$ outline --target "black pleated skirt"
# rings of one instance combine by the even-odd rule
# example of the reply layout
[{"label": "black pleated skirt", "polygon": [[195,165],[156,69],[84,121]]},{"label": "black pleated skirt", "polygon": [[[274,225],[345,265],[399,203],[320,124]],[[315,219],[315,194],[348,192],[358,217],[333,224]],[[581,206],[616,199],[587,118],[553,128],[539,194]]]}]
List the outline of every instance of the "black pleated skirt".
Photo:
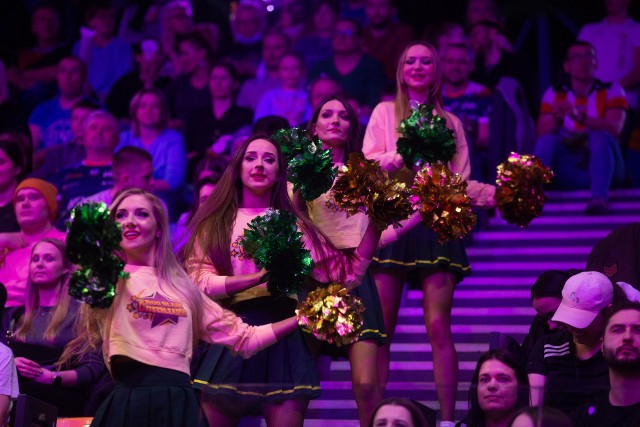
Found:
[{"label": "black pleated skirt", "polygon": [[112,371],[116,386],[99,408],[92,422],[91,427],[190,427],[194,426],[207,427],[206,419],[200,413],[200,407],[188,375],[175,370],[152,366],[137,362],[122,362],[113,364]]},{"label": "black pleated skirt", "polygon": [[[275,344],[259,352],[249,359],[234,355],[229,349],[219,345],[210,345],[194,375],[194,385],[206,399],[220,405],[229,411],[245,415],[259,415],[264,404],[294,399],[311,399],[318,398],[320,394],[320,386],[314,358],[304,338],[302,330],[298,329]],[[282,320],[294,315],[297,301],[290,298],[261,297],[233,304],[229,309],[251,325],[261,325]]]},{"label": "black pleated skirt", "polygon": [[420,224],[400,237],[399,240],[380,250],[376,254],[371,265],[378,268],[392,268],[410,271],[415,270],[446,270],[455,275],[457,283],[470,274],[471,270],[463,243],[461,239],[451,240],[442,244],[437,243],[437,234],[433,231]]}]

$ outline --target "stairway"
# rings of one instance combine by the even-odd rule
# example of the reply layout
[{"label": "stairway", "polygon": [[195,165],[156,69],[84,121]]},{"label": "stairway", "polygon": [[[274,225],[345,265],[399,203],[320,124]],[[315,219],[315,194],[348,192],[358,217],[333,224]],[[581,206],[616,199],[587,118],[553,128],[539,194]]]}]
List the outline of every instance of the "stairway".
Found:
[{"label": "stairway", "polygon": [[[615,228],[626,223],[640,221],[640,190],[615,190],[611,195],[609,216],[590,217],[583,214],[589,196],[589,192],[554,192],[549,194],[542,217],[535,219],[526,230],[507,224],[500,218],[492,218],[486,230],[474,232],[472,243],[467,248],[473,273],[459,284],[456,290],[452,316],[454,340],[459,355],[460,381],[455,415],[459,419],[467,412],[467,392],[478,355],[488,349],[489,333],[495,331],[510,335],[521,342],[528,331],[530,323],[535,313],[530,303],[530,288],[539,274],[548,269],[584,268],[587,257],[593,245]],[[397,331],[392,347],[391,374],[386,396],[414,398],[434,409],[438,407],[433,379],[431,350],[423,322],[420,291],[409,290],[405,293],[400,311]],[[346,360],[332,361],[330,380],[322,382],[322,397],[310,403],[305,427],[326,426],[327,422],[340,427],[359,426],[356,406],[351,390],[349,364]]]}]

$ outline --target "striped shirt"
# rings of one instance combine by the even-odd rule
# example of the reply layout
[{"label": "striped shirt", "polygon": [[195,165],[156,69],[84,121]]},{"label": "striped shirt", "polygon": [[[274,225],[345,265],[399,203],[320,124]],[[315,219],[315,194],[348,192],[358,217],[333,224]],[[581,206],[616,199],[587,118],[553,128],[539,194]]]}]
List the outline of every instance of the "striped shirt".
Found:
[{"label": "striped shirt", "polygon": [[[604,118],[608,109],[628,109],[629,107],[623,88],[616,82],[610,83],[604,83],[598,80],[595,80],[592,87],[587,96],[577,96],[568,84],[549,88],[543,96],[540,110],[540,114],[552,114],[556,109],[558,105],[566,101],[575,107],[578,112],[585,112],[587,116]],[[562,126],[564,131],[575,132],[586,132],[589,130],[585,126],[572,120],[569,116],[565,116]]]}]

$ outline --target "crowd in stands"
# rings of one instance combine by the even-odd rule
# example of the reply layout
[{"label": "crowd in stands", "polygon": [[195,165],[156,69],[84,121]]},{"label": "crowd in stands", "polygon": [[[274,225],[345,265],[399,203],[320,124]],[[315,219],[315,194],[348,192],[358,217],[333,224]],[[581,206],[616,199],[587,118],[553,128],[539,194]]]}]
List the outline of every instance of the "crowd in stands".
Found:
[{"label": "crowd in stands", "polygon": [[[374,231],[366,217],[346,218],[325,195],[306,204],[288,196],[280,147],[268,137],[283,127],[300,127],[332,151],[335,164],[344,164],[350,153],[361,152],[401,179],[412,174],[396,151],[399,121],[409,116],[409,100],[429,103],[454,132],[457,151],[449,166],[468,181],[476,209],[496,206],[485,185],[495,180],[495,168],[512,151],[534,154],[555,172],[552,189],[591,191],[586,215],[607,215],[611,188],[640,186],[640,23],[630,18],[631,0],[603,0],[605,15],[599,23],[576,22],[574,40],[561,47],[563,76],[543,89],[532,59],[518,51],[505,28],[510,24],[495,0],[467,0],[465,17],[418,28],[400,20],[393,0],[214,0],[210,10],[190,0],[57,2],[24,0],[0,8],[15,14],[16,22],[0,31],[0,274],[4,336],[0,345],[0,426],[18,389],[57,406],[62,416],[96,415],[103,422],[107,412],[97,409],[118,381],[146,372],[133,353],[104,360],[100,346],[74,353],[81,305],[67,295],[72,268],[64,253],[65,225],[74,206],[86,200],[128,206],[117,220],[126,226],[154,229],[172,253],[168,255],[149,242],[159,259],[138,261],[159,271],[150,275],[133,268],[135,280],[165,282],[169,271],[241,317],[239,343],[204,328],[192,336],[223,345],[199,346],[201,358],[191,372],[197,383],[267,384],[258,394],[280,397],[239,403],[233,393],[207,393],[202,402],[210,425],[234,425],[246,414],[262,414],[270,425],[301,426],[310,399],[318,397],[319,381],[314,362],[325,349],[291,326],[295,300],[270,296],[260,281],[264,274],[240,252],[228,249],[251,219],[271,207],[295,212],[316,261],[315,281],[356,281],[353,291],[369,308],[365,321],[369,334],[340,352],[349,359],[361,425],[435,425],[429,409],[406,399],[382,399],[389,376],[390,351],[404,282],[416,277],[424,296],[425,325],[433,348],[435,383],[455,386],[437,388],[442,427],[453,427],[458,365],[451,329],[452,290],[470,271],[463,241],[436,244],[434,235],[413,217],[399,230]],[[548,425],[603,426],[640,425],[640,308],[640,270],[636,264],[607,268],[627,250],[638,253],[637,223],[601,241],[589,258],[589,271],[547,271],[532,286],[532,304],[538,314],[525,341],[514,352],[497,348],[480,356],[471,384],[468,416],[458,425],[473,427]],[[169,294],[188,300],[189,316],[202,321],[200,310],[192,305],[202,294],[194,297],[172,288]],[[243,169],[250,162],[260,163],[259,178]],[[238,348],[248,355],[272,345],[246,361],[236,355]],[[216,304],[214,324],[228,320]],[[281,383],[295,384],[284,398]],[[124,252],[139,258],[139,249],[131,247]]]}]

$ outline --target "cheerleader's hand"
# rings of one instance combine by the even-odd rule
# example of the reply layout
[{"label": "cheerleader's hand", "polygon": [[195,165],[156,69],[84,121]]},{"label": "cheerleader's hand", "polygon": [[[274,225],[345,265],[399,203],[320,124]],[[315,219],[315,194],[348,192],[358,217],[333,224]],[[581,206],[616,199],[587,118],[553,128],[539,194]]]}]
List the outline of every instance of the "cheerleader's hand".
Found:
[{"label": "cheerleader's hand", "polygon": [[23,377],[32,379],[37,380],[38,377],[42,375],[43,369],[39,364],[33,361],[26,358],[20,357],[16,357],[15,362],[18,373]]}]

